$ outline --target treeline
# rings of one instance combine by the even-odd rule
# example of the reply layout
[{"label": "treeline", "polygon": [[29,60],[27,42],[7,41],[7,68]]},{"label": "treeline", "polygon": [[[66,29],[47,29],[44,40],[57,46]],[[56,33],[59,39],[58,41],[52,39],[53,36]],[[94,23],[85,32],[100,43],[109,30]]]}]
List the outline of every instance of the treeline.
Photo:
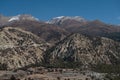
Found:
[{"label": "treeline", "polygon": [[120,80],[120,75],[108,74],[105,76],[105,80]]},{"label": "treeline", "polygon": [[108,74],[104,77],[107,78],[104,80],[120,80],[120,64],[109,65],[107,64],[97,64],[99,65],[94,65],[92,68],[93,71],[101,73],[106,73]]},{"label": "treeline", "polygon": [[92,69],[97,72],[104,73],[113,73],[120,74],[120,64],[114,65],[101,64],[97,64],[99,65],[94,65],[94,67]]},{"label": "treeline", "polygon": [[82,64],[81,62],[67,61],[62,60],[64,59],[56,59],[54,62],[46,63],[43,64],[44,67],[51,68],[80,68]]}]

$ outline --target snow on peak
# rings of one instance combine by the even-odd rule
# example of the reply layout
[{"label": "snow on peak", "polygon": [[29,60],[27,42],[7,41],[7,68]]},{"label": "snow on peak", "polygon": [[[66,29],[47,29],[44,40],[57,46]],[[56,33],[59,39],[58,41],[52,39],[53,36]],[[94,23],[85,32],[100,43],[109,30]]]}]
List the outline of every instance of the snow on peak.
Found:
[{"label": "snow on peak", "polygon": [[37,21],[39,21],[39,19],[34,17],[31,18]]},{"label": "snow on peak", "polygon": [[34,20],[39,21],[39,19],[34,17],[33,16],[24,14],[25,15],[19,15],[11,17],[8,21],[9,22],[13,21],[26,20]]},{"label": "snow on peak", "polygon": [[7,21],[9,22],[17,20],[18,22],[20,15],[16,15],[18,16],[14,16]]},{"label": "snow on peak", "polygon": [[47,22],[48,23],[52,24],[61,23],[67,20],[74,20],[79,22],[83,22],[86,21],[85,19],[79,16],[69,17],[71,16],[58,16],[60,17],[56,17]]},{"label": "snow on peak", "polygon": [[65,17],[66,16],[61,16],[53,18],[54,19],[61,19]]}]

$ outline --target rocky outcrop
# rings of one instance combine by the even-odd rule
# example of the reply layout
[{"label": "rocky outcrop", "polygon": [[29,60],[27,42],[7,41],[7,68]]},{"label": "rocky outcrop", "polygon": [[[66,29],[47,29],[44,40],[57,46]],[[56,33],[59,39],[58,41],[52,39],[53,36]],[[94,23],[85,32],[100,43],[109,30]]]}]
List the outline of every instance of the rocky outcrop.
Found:
[{"label": "rocky outcrop", "polygon": [[8,69],[14,69],[19,68],[32,64],[41,63],[41,62],[43,58],[43,56],[42,56],[44,52],[48,46],[48,44],[43,41],[41,40],[43,39],[41,39],[35,35],[29,32],[19,29],[20,28],[4,27],[6,28],[1,28],[0,31],[0,64],[6,64]]},{"label": "rocky outcrop", "polygon": [[49,50],[47,53],[48,56],[45,56],[45,58],[49,59],[50,63],[55,62],[62,59],[64,61],[75,62],[79,62],[83,64],[84,65],[88,65],[93,64],[91,65],[102,64],[115,64],[119,62],[120,60],[120,43],[104,37],[92,37],[86,36],[79,34],[73,34],[69,36],[60,42],[54,47],[53,47],[50,52]]}]

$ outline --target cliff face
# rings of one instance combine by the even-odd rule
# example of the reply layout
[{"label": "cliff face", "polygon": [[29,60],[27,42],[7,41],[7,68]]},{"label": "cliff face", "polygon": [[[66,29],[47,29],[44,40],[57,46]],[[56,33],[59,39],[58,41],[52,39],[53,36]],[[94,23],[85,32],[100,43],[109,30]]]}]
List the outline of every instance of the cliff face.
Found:
[{"label": "cliff face", "polygon": [[29,32],[22,30],[18,28],[7,27],[5,28],[1,28],[0,31],[0,64],[6,64],[8,69],[14,69],[23,67],[31,64],[35,64],[37,62],[41,62],[41,60],[43,59],[43,55],[42,57],[44,51],[45,51],[48,46],[47,47],[47,43],[46,43],[40,39],[40,38],[33,34]]},{"label": "cliff face", "polygon": [[62,59],[64,61],[70,61],[79,62],[83,64],[83,65],[98,64],[114,64],[120,61],[120,43],[104,37],[92,37],[84,36],[80,34],[73,34],[67,37],[62,41],[57,44],[53,49],[52,47],[52,50],[46,53],[50,56],[44,56],[48,58],[46,59],[49,59],[50,63],[55,62],[60,59]]}]

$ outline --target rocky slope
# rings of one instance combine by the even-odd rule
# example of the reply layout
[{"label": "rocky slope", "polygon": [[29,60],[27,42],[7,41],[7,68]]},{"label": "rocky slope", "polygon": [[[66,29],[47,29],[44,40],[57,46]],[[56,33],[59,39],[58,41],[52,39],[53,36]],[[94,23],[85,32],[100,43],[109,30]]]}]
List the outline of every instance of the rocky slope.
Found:
[{"label": "rocky slope", "polygon": [[54,47],[48,51],[47,52],[46,57],[45,55],[45,59],[49,59],[50,63],[55,63],[55,62],[60,60],[64,61],[73,62],[71,61],[75,62],[83,63],[81,64],[83,65],[87,65],[85,66],[100,64],[115,64],[120,62],[120,43],[104,37],[92,37],[86,36],[79,34],[73,34],[69,36],[60,42]]},{"label": "rocky slope", "polygon": [[[18,68],[26,66],[32,64],[41,63],[42,59],[44,61],[48,60],[51,64],[52,63],[59,61],[59,60],[71,62],[76,62],[80,63],[84,65],[92,65],[100,63],[103,64],[116,64],[120,62],[120,43],[113,40],[112,39],[114,39],[118,41],[120,41],[120,35],[119,37],[120,32],[120,28],[118,26],[110,25],[104,23],[98,20],[92,21],[88,21],[83,18],[76,16],[78,17],[67,17],[63,16],[55,18],[53,20],[46,23],[41,21],[39,21],[35,18],[29,15],[21,15],[10,17],[6,17],[1,15],[0,18],[0,66],[4,64],[6,64],[8,68],[9,69]],[[48,50],[48,45],[51,46],[51,44],[55,46],[49,49]],[[68,34],[73,33],[72,36]],[[107,37],[112,38],[110,39],[104,37]],[[50,42],[50,45],[47,43],[46,42]],[[86,36],[87,33],[90,36]],[[81,35],[81,34],[85,34],[85,35]],[[95,36],[100,36],[98,37]],[[42,53],[47,53],[45,54]]]},{"label": "rocky slope", "polygon": [[42,56],[44,52],[48,46],[48,44],[43,41],[41,40],[43,39],[41,39],[35,35],[31,33],[18,28],[6,27],[5,28],[1,28],[0,31],[0,64],[6,64],[8,69],[14,69],[23,67],[28,65],[38,63],[36,62],[41,62],[43,58],[43,56]]}]

